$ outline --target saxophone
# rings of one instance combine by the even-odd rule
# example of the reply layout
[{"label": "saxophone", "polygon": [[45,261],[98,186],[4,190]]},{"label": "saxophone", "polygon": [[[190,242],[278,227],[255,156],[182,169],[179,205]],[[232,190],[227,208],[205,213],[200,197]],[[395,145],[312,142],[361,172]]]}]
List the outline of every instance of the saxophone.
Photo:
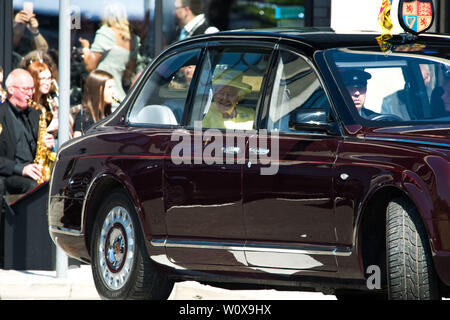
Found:
[{"label": "saxophone", "polygon": [[4,90],[0,85],[0,104],[2,103],[6,100],[7,94],[6,90]]},{"label": "saxophone", "polygon": [[44,142],[45,137],[47,133],[47,111],[45,107],[40,104],[38,104],[32,100],[29,100],[28,105],[36,109],[40,110],[39,128],[38,133],[37,148],[35,157],[34,162],[42,167],[41,172],[41,178],[37,182],[38,184],[42,184],[50,179],[52,167],[56,157],[56,152],[49,150],[46,146]]},{"label": "saxophone", "polygon": [[[47,98],[47,101],[49,108],[47,108],[47,112],[50,111],[51,113],[52,118],[53,117],[53,113],[58,106],[59,94],[59,88],[57,83],[55,79],[53,77],[52,82],[51,92],[48,94]],[[48,115],[47,114],[47,119],[49,119],[51,117]]]}]

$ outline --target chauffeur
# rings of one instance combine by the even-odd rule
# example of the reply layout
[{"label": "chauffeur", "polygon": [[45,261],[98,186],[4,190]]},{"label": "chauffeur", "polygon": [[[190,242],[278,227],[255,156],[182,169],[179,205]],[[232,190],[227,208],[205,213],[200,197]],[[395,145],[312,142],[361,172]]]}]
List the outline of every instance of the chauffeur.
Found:
[{"label": "chauffeur", "polygon": [[366,118],[370,118],[376,116],[378,114],[368,109],[364,106],[366,100],[367,84],[367,80],[371,79],[371,74],[367,72],[361,70],[355,69],[357,70],[348,70],[342,72],[342,76],[345,84],[358,112],[362,117]]}]

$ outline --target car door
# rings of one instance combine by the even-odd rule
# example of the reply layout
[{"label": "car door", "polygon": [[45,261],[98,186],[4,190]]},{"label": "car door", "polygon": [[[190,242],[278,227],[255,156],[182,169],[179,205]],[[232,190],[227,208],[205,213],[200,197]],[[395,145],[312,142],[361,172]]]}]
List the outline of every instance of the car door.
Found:
[{"label": "car door", "polygon": [[[244,249],[246,236],[242,212],[242,168],[247,132],[252,130],[264,77],[267,72],[272,49],[249,45],[245,46],[222,42],[209,45],[203,58],[201,68],[197,73],[196,86],[192,100],[192,106],[186,118],[186,127],[173,137],[169,155],[165,163],[164,182],[166,219],[168,235],[166,246],[168,255],[174,263],[210,264],[219,265],[246,265]],[[225,75],[237,75],[233,83],[249,89],[241,95],[239,88],[238,103],[235,108],[236,112],[220,124],[215,117],[219,115],[218,102],[221,97],[218,88],[224,88]],[[231,124],[232,129],[223,127]]]},{"label": "car door", "polygon": [[333,190],[334,164],[340,138],[333,126],[329,101],[315,70],[305,57],[292,51],[280,49],[273,75],[271,95],[268,100],[268,109],[261,122],[264,127],[249,141],[249,161],[243,172],[243,204],[247,235],[246,256],[249,266],[269,267],[302,270],[320,270],[335,271],[337,266],[335,256],[338,252],[335,247],[336,238],[334,229],[335,225]]},{"label": "car door", "polygon": [[130,185],[134,186],[137,196],[142,204],[145,224],[145,228],[152,243],[159,243],[168,235],[165,221],[163,169],[172,134],[176,129],[181,127],[181,123],[191,83],[191,77],[186,69],[197,64],[201,55],[202,46],[183,50],[176,50],[176,54],[169,52],[158,60],[153,68],[145,74],[138,85],[136,97],[127,116],[129,127],[127,131],[121,134],[125,142],[120,150],[122,160],[127,162],[127,175],[131,178]]}]

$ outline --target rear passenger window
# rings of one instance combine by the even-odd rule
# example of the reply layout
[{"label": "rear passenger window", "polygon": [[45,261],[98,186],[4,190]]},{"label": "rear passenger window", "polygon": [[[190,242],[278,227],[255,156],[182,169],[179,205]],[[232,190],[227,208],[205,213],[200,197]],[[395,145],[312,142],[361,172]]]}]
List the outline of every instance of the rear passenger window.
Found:
[{"label": "rear passenger window", "polygon": [[276,69],[275,81],[271,98],[268,122],[268,131],[291,132],[298,132],[293,125],[293,116],[297,119],[304,119],[305,122],[321,122],[326,121],[329,117],[330,109],[330,105],[325,93],[317,76],[313,69],[307,61],[299,55],[285,51],[281,51],[278,63]]},{"label": "rear passenger window", "polygon": [[260,97],[263,82],[269,63],[271,50],[244,48],[240,49],[234,48],[211,48],[206,54],[199,78],[198,85],[195,91],[194,101],[189,125],[193,127],[196,121],[201,123],[203,128],[210,128],[240,130],[253,130],[257,108]]},{"label": "rear passenger window", "polygon": [[148,78],[137,98],[131,110],[128,121],[132,124],[165,125],[180,125],[182,118],[189,90],[196,67],[199,59],[200,49],[176,54],[170,57],[158,65],[157,67]]}]

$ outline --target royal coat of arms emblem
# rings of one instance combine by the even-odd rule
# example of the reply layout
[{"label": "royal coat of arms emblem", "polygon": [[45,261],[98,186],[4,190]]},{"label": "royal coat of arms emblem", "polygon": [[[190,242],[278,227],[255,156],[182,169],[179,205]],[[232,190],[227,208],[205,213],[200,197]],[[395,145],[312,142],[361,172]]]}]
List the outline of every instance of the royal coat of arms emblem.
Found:
[{"label": "royal coat of arms emblem", "polygon": [[403,29],[412,33],[417,34],[425,31],[430,28],[433,22],[434,18],[434,8],[432,0],[400,0],[399,7],[399,21]]}]

